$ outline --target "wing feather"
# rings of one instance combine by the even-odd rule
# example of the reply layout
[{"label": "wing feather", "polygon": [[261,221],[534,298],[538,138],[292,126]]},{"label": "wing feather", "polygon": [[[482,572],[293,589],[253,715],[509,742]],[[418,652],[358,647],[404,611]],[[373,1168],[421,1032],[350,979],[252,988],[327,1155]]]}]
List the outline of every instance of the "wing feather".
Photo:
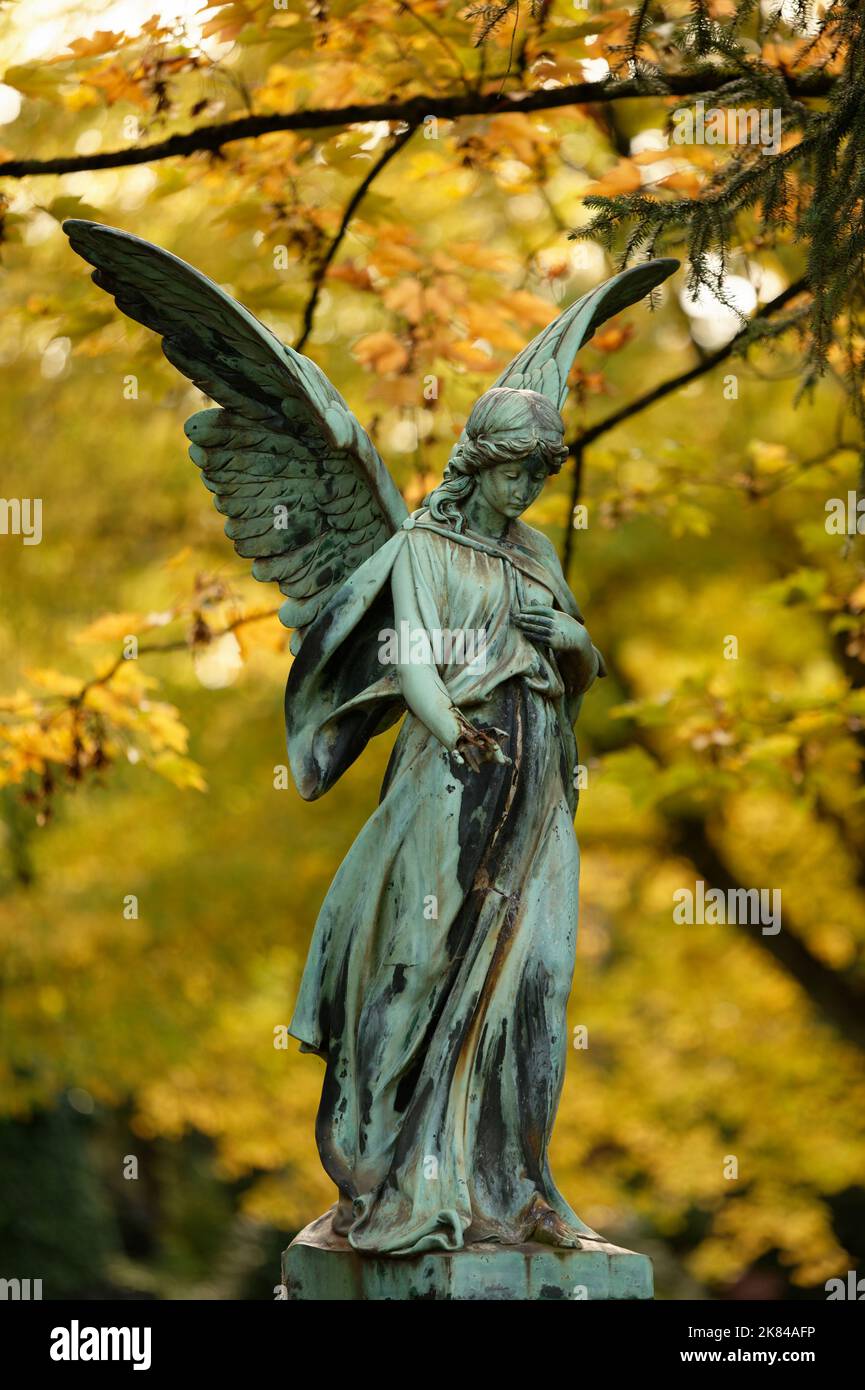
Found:
[{"label": "wing feather", "polygon": [[285,625],[303,629],[323,610],[337,586],[402,524],[408,513],[404,502],[368,435],[318,365],[281,343],[277,336],[214,282],[171,253],[120,230],[81,220],[63,223],[73,249],[94,267],[93,282],[113,296],[120,311],[161,335],[164,356],[218,406],[197,412],[185,424],[191,455],[219,511],[228,517],[224,530],[240,556],[252,559],[255,578],[276,583],[287,598],[279,613]]},{"label": "wing feather", "polygon": [[602,323],[646,295],[676,270],[680,264],[675,258],[657,258],[626,269],[583,296],[560,315],[519,353],[495,382],[493,386],[533,390],[547,396],[560,412],[568,394],[567,379],[577,352]]}]

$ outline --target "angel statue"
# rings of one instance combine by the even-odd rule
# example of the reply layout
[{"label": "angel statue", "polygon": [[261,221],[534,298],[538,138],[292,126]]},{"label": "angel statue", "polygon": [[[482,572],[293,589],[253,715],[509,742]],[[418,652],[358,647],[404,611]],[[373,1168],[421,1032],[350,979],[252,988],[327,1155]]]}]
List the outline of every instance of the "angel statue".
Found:
[{"label": "angel statue", "polygon": [[[106,226],[76,219],[63,224],[73,249],[96,269],[93,278],[127,315],[162,335],[164,354],[217,406],[192,415],[185,425],[191,452],[240,556],[251,558],[256,579],[276,582],[285,599],[278,616],[293,632],[285,711],[290,766],[300,796],[311,801],[329,791],[375,735],[402,719],[376,808],[336,873],[317,920],[289,1031],[326,1065],[315,1133],[321,1160],[338,1191],[337,1204],[318,1222],[332,1242],[365,1255],[391,1256],[539,1243],[573,1251],[602,1239],[577,1217],[552,1180],[547,1153],[567,1055],[566,1009],[575,963],[579,854],[574,828],[575,722],[584,693],[605,670],[549,539],[519,519],[567,458],[561,413],[573,358],[599,325],[659,285],[679,263],[660,258],[621,272],[567,308],[524,349],[474,405],[438,486],[412,515],[369,437],[318,365],[290,348],[211,280],[158,246]],[[456,632],[477,640],[442,643]]]}]

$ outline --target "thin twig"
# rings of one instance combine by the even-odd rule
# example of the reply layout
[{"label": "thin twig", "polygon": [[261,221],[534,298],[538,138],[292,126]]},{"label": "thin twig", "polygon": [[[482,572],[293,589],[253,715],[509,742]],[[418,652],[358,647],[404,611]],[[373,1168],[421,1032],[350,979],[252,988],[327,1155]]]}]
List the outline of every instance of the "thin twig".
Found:
[{"label": "thin twig", "polygon": [[572,559],[574,540],[573,513],[580,499],[584,472],[584,454],[587,446],[620,424],[694,380],[709,372],[736,352],[752,331],[754,323],[774,315],[808,288],[807,278],[802,277],[789,286],[766,305],[757,319],[751,321],[723,347],[708,355],[692,367],[666,380],[579,433],[568,448],[579,464],[574,469],[567,524],[562,553],[562,566],[566,577]]},{"label": "thin twig", "polygon": [[[59,697],[63,700],[65,707],[72,709],[81,707],[89,691],[95,688],[107,685],[121,667],[127,663],[128,658],[121,653],[102,675],[93,677],[86,681],[75,695]],[[245,625],[275,616],[280,612],[279,607],[250,615],[242,615],[222,628],[209,631],[208,642],[231,633]],[[188,639],[183,638],[164,643],[153,643],[139,646],[137,657],[155,654],[162,654],[189,650],[191,645]]]},{"label": "thin twig", "polygon": [[400,9],[408,13],[420,26],[424,28],[439,45],[456,67],[459,78],[465,88],[471,91],[471,84],[469,76],[457,52],[445,36],[441,34],[429,18],[420,13],[416,12],[408,0],[401,0]]},{"label": "thin twig", "polygon": [[305,308],[302,330],[294,349],[302,353],[310,334],[319,297],[329,268],[347,232],[350,222],[373,182],[392,159],[405,145],[414,133],[416,126],[410,126],[396,136],[377,161],[373,163],[349,200],[344,210],[339,229],[314,269],[311,292]]}]

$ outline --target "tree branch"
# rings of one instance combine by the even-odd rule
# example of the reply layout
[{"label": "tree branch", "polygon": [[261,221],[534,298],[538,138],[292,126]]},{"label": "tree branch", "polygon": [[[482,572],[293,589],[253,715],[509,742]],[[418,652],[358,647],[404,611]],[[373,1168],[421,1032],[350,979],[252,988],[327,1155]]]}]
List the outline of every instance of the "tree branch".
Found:
[{"label": "tree branch", "polygon": [[760,314],[730,340],[725,346],[706,356],[693,366],[637,397],[580,433],[568,447],[576,462],[573,475],[568,521],[562,552],[562,567],[566,577],[572,559],[574,530],[572,522],[574,510],[579,502],[584,474],[584,455],[587,446],[620,424],[694,380],[709,372],[738,351],[752,331],[754,323],[778,313],[792,300],[808,288],[807,277],[800,277],[772,300],[768,302]]},{"label": "tree branch", "polygon": [[353,217],[373,182],[392,159],[405,145],[414,133],[416,126],[410,125],[396,136],[377,161],[372,164],[346,205],[338,231],[317,263],[313,272],[311,292],[305,308],[302,330],[294,349],[299,352],[303,351],[311,331],[318,300],[329,268],[344,238]]},{"label": "tree branch", "polygon": [[[746,923],[735,923],[751,942],[763,949],[799,985],[812,1005],[844,1040],[865,1051],[865,992],[853,971],[835,971],[814,955],[799,934],[789,912],[785,909],[782,929],[774,935],[765,934]],[[711,838],[706,819],[695,812],[682,812],[660,807],[668,832],[668,844],[674,852],[689,860],[707,886],[726,893],[743,887],[728,866],[722,853]],[[636,727],[629,735],[629,743],[643,748],[660,770],[666,765],[646,730]],[[613,654],[606,653],[608,670],[614,677],[627,700],[633,693]]]},{"label": "tree branch", "polygon": [[[83,705],[87,695],[93,688],[107,686],[129,659],[121,652],[103,673],[87,679],[73,696],[59,695],[55,697],[63,707],[51,716],[52,720],[69,709],[80,709]],[[276,616],[281,609],[275,608],[248,615],[241,615],[220,629],[208,631],[207,643],[233,632],[246,625]],[[190,651],[196,644],[188,637],[162,643],[141,644],[138,649],[138,658],[149,655]]]},{"label": "tree branch", "polygon": [[[657,84],[641,79],[579,83],[561,87],[503,94],[498,91],[465,93],[457,95],[422,94],[406,99],[284,113],[259,114],[205,126],[150,144],[86,155],[36,159],[13,159],[0,163],[0,177],[19,178],[35,175],[60,174],[130,166],[203,152],[218,154],[226,144],[275,132],[322,130],[379,121],[399,121],[416,127],[429,115],[445,120],[485,114],[522,113],[630,99],[661,99],[668,96],[695,96],[715,92],[728,83],[742,80],[742,71],[720,71],[708,67],[695,73],[672,73],[658,79]],[[800,79],[778,72],[791,98],[824,97],[832,90],[833,79],[821,73]]]},{"label": "tree branch", "polygon": [[[789,912],[784,912],[785,922],[780,932],[770,936],[743,925],[748,937],[765,949],[782,969],[797,982],[813,1005],[845,1041],[865,1051],[865,993],[852,978],[825,965],[790,927]],[[727,868],[709,837],[704,821],[695,819],[670,821],[673,831],[673,848],[689,860],[707,885],[726,893],[742,888]]]}]

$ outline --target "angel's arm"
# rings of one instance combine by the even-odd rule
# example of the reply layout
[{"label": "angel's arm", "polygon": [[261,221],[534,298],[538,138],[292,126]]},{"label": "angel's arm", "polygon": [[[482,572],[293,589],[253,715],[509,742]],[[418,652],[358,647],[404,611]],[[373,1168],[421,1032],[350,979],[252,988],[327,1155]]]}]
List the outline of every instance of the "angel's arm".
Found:
[{"label": "angel's arm", "polygon": [[[398,663],[397,670],[403,697],[407,706],[425,726],[448,750],[453,751],[462,732],[460,718],[437,671],[431,650],[422,651],[423,643],[416,644],[409,640],[409,650],[399,654],[417,658]],[[405,543],[393,567],[392,579],[396,633],[413,635],[429,628],[421,614],[409,547]],[[414,653],[415,646],[421,649]]]}]

